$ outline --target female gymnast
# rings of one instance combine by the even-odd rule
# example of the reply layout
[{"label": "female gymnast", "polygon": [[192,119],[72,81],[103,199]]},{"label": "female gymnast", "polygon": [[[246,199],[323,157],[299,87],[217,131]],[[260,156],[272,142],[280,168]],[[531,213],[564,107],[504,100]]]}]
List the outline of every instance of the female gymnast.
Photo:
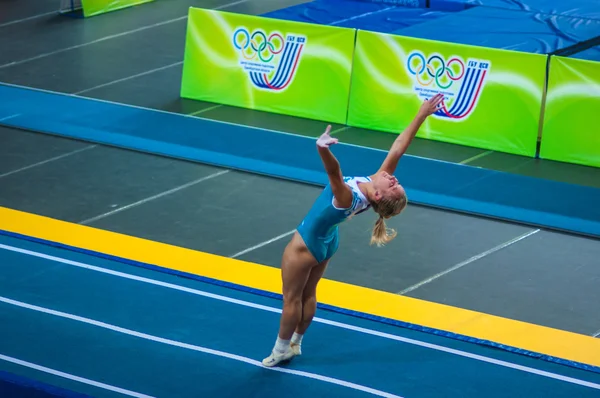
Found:
[{"label": "female gymnast", "polygon": [[283,306],[278,337],[270,355],[262,361],[263,365],[271,367],[300,355],[302,338],[315,314],[317,305],[316,288],[331,258],[337,250],[339,241],[338,226],[348,218],[372,208],[379,216],[372,231],[371,244],[381,246],[393,239],[397,235],[395,231],[386,227],[384,220],[402,212],[407,204],[406,192],[393,175],[400,158],[405,152],[421,125],[429,115],[438,110],[443,99],[443,94],[438,94],[423,103],[416,117],[395,141],[379,170],[369,177],[343,177],[338,161],[329,149],[330,145],[336,144],[338,140],[329,135],[331,126],[317,139],[317,149],[327,173],[329,182],[297,229],[284,251],[281,266],[283,289]]}]

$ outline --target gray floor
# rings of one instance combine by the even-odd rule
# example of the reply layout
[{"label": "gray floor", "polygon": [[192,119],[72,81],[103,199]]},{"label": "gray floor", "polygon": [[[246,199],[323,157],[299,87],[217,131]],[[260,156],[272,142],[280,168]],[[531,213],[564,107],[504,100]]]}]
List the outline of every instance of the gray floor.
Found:
[{"label": "gray floor", "polygon": [[[320,190],[316,187],[203,165],[0,127],[0,205],[46,216],[226,256],[278,267],[284,245]],[[394,242],[384,249],[368,246],[374,215],[368,212],[342,226],[342,245],[326,274],[327,278],[590,335],[600,331],[599,241],[534,229],[528,227],[411,205],[404,214],[388,223],[400,232]],[[176,112],[315,136],[321,132],[323,123],[180,99],[179,90],[185,33],[185,15],[188,6],[216,7],[228,5],[228,0],[176,0],[157,2],[85,20],[46,15],[13,23],[9,22],[51,11],[39,0],[16,2],[0,22],[0,58],[0,81]],[[571,173],[555,166],[534,166],[540,162],[527,159],[507,163],[506,156],[476,149],[416,140],[410,153],[486,167],[484,160],[497,163],[499,168],[518,167],[535,176],[554,168],[553,177],[587,185],[597,171],[574,166]],[[256,15],[303,1],[247,0],[222,9]],[[342,141],[361,142],[360,129],[346,129],[338,133]],[[377,144],[386,148],[392,136],[380,132]]]}]

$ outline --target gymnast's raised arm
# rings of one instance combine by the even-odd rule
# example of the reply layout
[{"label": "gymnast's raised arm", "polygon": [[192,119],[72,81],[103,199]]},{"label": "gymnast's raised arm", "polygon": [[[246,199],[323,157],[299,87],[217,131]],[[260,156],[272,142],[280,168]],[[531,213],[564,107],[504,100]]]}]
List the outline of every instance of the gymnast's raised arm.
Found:
[{"label": "gymnast's raised arm", "polygon": [[388,173],[393,175],[396,169],[399,160],[406,151],[408,147],[414,138],[420,127],[425,120],[429,116],[439,109],[444,97],[444,94],[437,94],[424,102],[419,110],[417,115],[409,125],[398,137],[393,143],[389,152],[381,166],[379,171],[385,171]]},{"label": "gymnast's raised arm", "polygon": [[317,141],[317,149],[325,168],[332,190],[336,207],[343,208],[349,208],[352,204],[353,196],[350,187],[344,182],[340,164],[329,148],[329,146],[338,143],[338,138],[332,138],[329,134],[331,128],[330,124]]}]

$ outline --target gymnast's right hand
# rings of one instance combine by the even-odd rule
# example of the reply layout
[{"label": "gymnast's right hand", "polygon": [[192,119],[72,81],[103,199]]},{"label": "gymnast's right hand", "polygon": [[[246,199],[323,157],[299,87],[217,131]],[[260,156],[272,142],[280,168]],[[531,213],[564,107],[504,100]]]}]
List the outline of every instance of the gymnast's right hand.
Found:
[{"label": "gymnast's right hand", "polygon": [[331,145],[339,143],[337,138],[332,138],[330,135],[331,125],[328,125],[324,133],[319,137],[317,141],[317,145],[320,147],[325,148],[329,147]]},{"label": "gymnast's right hand", "polygon": [[439,93],[429,99],[424,101],[419,111],[420,115],[425,118],[434,113],[441,108],[444,100],[444,94]]}]

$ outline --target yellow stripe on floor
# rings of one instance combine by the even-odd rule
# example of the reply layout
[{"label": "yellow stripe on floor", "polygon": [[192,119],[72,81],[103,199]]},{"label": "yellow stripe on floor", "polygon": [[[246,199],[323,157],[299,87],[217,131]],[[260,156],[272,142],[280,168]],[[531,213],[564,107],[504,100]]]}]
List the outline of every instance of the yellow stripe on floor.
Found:
[{"label": "yellow stripe on floor", "polygon": [[[600,340],[592,337],[430,302],[330,280],[322,279],[318,292],[319,301],[325,304],[463,335],[595,366],[600,366]],[[7,231],[162,267],[276,293],[281,293],[280,271],[276,268],[210,254],[75,224],[0,207],[0,229]]]}]

